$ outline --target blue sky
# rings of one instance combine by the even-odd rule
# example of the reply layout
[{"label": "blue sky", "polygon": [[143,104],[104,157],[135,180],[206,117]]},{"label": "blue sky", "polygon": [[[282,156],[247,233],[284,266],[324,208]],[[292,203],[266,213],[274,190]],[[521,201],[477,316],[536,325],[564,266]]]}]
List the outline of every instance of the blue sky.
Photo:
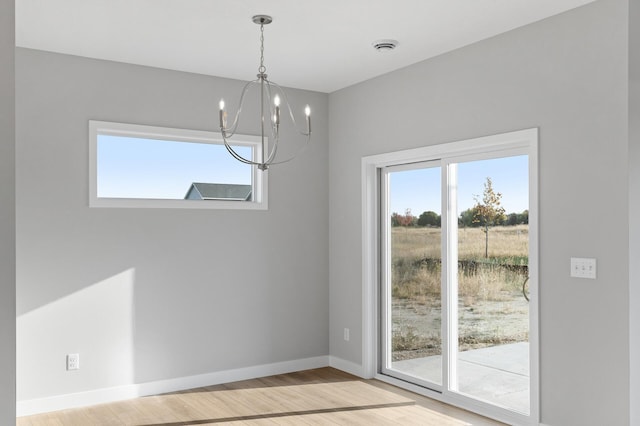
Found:
[{"label": "blue sky", "polygon": [[[223,145],[166,141],[115,136],[99,135],[97,147],[98,155],[97,169],[98,197],[111,198],[135,198],[180,199],[184,198],[192,182],[251,184],[251,167],[232,158]],[[250,159],[251,150],[247,147],[233,147],[240,154]]]},{"label": "blue sky", "polygon": [[[475,203],[473,196],[477,195],[481,197],[487,177],[491,177],[494,191],[502,193],[502,205],[508,213],[519,213],[528,209],[528,156],[519,156],[469,162],[458,164],[458,213],[472,207]],[[441,168],[434,168],[395,172],[390,174],[390,200],[391,212],[404,213],[406,209],[410,208],[413,215],[418,216],[425,211],[433,211],[441,215]]]}]

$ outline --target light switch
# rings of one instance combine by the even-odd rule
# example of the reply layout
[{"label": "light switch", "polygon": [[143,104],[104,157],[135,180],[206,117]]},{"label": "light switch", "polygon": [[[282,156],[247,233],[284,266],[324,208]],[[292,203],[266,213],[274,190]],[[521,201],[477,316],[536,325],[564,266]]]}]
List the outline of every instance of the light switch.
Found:
[{"label": "light switch", "polygon": [[596,259],[592,258],[571,258],[571,272],[570,276],[573,277],[581,278],[596,279]]}]

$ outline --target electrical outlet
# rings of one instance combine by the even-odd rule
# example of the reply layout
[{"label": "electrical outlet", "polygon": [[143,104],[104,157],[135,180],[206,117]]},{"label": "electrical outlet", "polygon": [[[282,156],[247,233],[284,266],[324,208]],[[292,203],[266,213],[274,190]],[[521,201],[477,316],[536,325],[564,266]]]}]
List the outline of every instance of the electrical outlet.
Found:
[{"label": "electrical outlet", "polygon": [[79,354],[68,354],[67,357],[67,369],[68,371],[73,370],[77,370],[80,368],[79,361]]},{"label": "electrical outlet", "polygon": [[349,328],[344,328],[344,339],[345,341],[349,341],[350,339],[350,332]]}]

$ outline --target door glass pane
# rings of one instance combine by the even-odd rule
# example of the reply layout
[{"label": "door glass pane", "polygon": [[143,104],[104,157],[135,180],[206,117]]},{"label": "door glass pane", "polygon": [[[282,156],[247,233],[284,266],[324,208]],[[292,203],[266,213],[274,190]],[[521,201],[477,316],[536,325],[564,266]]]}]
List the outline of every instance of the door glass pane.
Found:
[{"label": "door glass pane", "polygon": [[462,163],[458,164],[457,188],[458,222],[458,343],[456,363],[457,376],[454,388],[460,393],[525,414],[529,414],[530,389],[529,372],[529,311],[527,287],[529,242],[528,223],[528,157],[526,155]]},{"label": "door glass pane", "polygon": [[388,308],[390,319],[388,326],[391,335],[386,337],[390,346],[390,367],[395,371],[432,383],[442,385],[441,290],[441,167],[431,167],[388,173],[388,218],[390,226],[388,265],[390,283]]}]

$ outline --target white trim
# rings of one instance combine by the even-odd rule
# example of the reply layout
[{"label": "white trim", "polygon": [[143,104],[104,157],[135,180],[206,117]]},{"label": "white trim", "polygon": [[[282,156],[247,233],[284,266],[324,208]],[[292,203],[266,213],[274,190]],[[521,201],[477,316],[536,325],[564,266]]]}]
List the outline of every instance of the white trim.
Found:
[{"label": "white trim", "polygon": [[362,365],[351,362],[335,356],[329,356],[329,366],[361,378],[365,378],[364,375],[364,370]]},{"label": "white trim", "polygon": [[145,396],[178,391],[182,390],[252,379],[274,375],[325,367],[329,366],[329,356],[324,356],[308,358],[221,371],[204,374],[115,387],[98,389],[88,391],[20,401],[17,402],[17,417],[42,413],[124,400]]},{"label": "white trim", "polygon": [[370,157],[364,157],[362,161],[362,254],[363,258],[362,267],[363,286],[362,291],[362,365],[363,377],[369,379],[375,377],[377,370],[378,336],[376,330],[376,326],[378,315],[378,293],[374,290],[376,286],[370,284],[377,282],[379,271],[377,259],[377,250],[379,233],[376,229],[379,214],[378,207],[378,167],[376,161],[370,161]]},{"label": "white trim", "polygon": [[[539,334],[538,259],[539,250],[538,235],[538,128],[534,128],[496,135],[370,156],[362,158],[362,259],[363,345],[362,349],[363,371],[365,377],[373,377],[415,391],[445,402],[478,412],[484,415],[514,424],[538,424],[540,415],[539,394]],[[494,408],[447,390],[442,394],[430,390],[379,374],[378,323],[378,282],[380,278],[378,249],[380,236],[378,204],[379,170],[385,167],[403,163],[411,163],[442,159],[444,152],[447,159],[454,161],[488,154],[489,158],[492,152],[504,152],[510,150],[523,150],[529,157],[529,179],[530,191],[529,210],[530,244],[529,248],[530,294],[530,379],[531,394],[530,409],[530,416],[514,414],[512,418],[510,411]]]},{"label": "white trim", "polygon": [[523,130],[466,140],[433,145],[417,148],[363,157],[362,164],[368,167],[379,168],[393,165],[403,162],[415,162],[422,161],[437,160],[442,157],[442,152],[446,150],[448,158],[476,154],[482,152],[502,151],[511,148],[525,148],[529,147],[532,140],[537,140],[538,130],[537,128]]},{"label": "white trim", "polygon": [[[458,301],[451,296],[458,294],[458,228],[457,203],[458,171],[457,164],[443,161],[441,190],[442,204],[442,213],[441,217],[446,215],[446,220],[442,220],[442,231],[443,235],[441,239],[442,265],[442,294],[443,298],[441,307],[443,318],[448,319],[442,322],[442,364],[443,386],[445,390],[450,389],[458,392],[458,384],[457,379],[458,353]],[[448,365],[449,374],[445,371]]]},{"label": "white trim", "polygon": [[[97,139],[99,135],[123,136],[172,141],[206,143],[220,145],[224,143],[220,133],[196,130],[170,128],[141,125],[90,120],[89,125],[89,206],[104,208],[171,208],[204,209],[268,210],[268,170],[259,172],[257,166],[252,166],[252,185],[254,192],[254,201],[202,200],[185,200],[181,199],[173,200],[122,198],[98,198],[97,193]],[[233,145],[252,146],[254,159],[258,158],[262,149],[260,137],[248,135],[237,135],[238,140],[234,140]]]},{"label": "white trim", "polygon": [[[378,291],[379,302],[378,305],[379,313],[378,318],[380,331],[377,335],[379,340],[378,351],[380,359],[378,365],[379,371],[386,373],[392,369],[392,339],[390,338],[392,334],[392,313],[390,308],[392,297],[392,292],[390,286],[385,286]],[[391,249],[391,224],[389,220],[379,220],[379,272],[378,278],[383,282],[391,282],[392,272]],[[386,218],[392,215],[389,198],[390,188],[390,169],[394,171],[400,171],[404,169],[410,169],[410,165],[405,165],[380,170],[379,181],[379,207],[380,216]]]},{"label": "white trim", "polygon": [[529,284],[529,324],[530,332],[529,336],[530,348],[530,386],[532,390],[530,404],[531,420],[536,424],[540,422],[540,356],[539,317],[540,303],[539,294],[540,290],[539,275],[539,181],[538,163],[539,139],[538,129],[531,129],[535,130],[528,153],[529,157],[529,183],[530,187],[529,198]]}]

